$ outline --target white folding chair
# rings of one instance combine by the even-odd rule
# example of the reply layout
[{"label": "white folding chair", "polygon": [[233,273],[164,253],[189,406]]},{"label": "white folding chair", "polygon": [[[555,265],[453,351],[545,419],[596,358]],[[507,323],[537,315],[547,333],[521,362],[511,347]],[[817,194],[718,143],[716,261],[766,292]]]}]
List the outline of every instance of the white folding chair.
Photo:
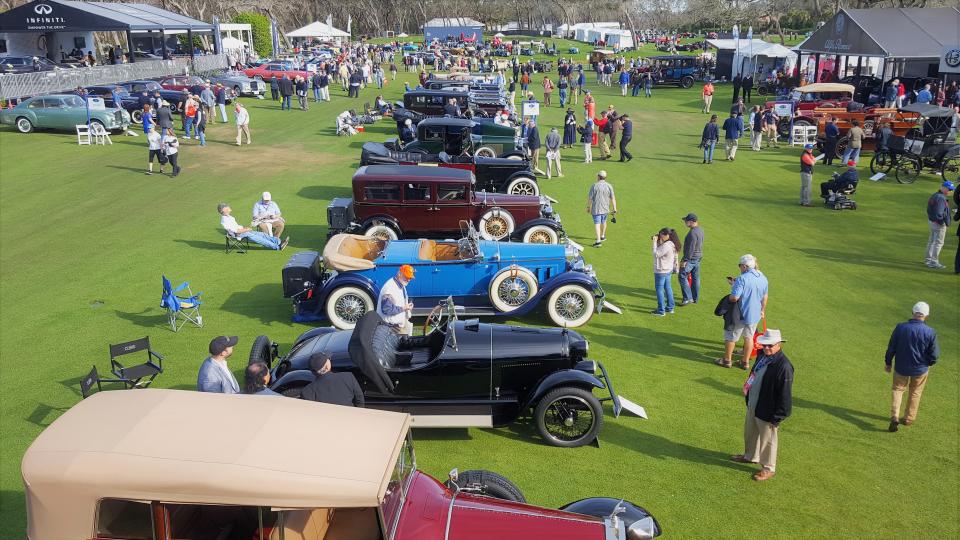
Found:
[{"label": "white folding chair", "polygon": [[101,124],[97,123],[93,123],[91,130],[93,136],[96,143],[102,145],[108,144],[112,145],[112,141],[110,137],[109,133]]},{"label": "white folding chair", "polygon": [[78,145],[91,145],[91,136],[89,126],[85,124],[80,125],[75,125],[78,139]]}]

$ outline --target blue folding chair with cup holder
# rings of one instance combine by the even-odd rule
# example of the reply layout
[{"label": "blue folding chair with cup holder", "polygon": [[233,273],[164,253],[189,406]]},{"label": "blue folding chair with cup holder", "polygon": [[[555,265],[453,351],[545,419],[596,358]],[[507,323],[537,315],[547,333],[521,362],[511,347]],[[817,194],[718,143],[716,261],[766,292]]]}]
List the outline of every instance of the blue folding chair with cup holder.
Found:
[{"label": "blue folding chair with cup holder", "polygon": [[[176,332],[189,322],[199,328],[203,328],[203,321],[200,313],[201,297],[202,293],[193,294],[188,282],[184,282],[175,288],[166,277],[162,275],[163,289],[160,306],[167,310],[168,318],[171,329]],[[185,290],[186,296],[181,295]]]}]

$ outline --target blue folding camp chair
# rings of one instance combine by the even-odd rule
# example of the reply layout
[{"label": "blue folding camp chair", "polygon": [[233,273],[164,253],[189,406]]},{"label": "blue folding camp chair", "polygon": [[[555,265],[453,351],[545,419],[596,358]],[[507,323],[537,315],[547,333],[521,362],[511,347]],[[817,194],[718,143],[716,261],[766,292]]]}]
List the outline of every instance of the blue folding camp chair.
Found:
[{"label": "blue folding camp chair", "polygon": [[[169,322],[172,329],[175,333],[189,322],[202,329],[203,323],[199,308],[201,304],[201,293],[193,294],[187,281],[174,288],[171,283],[166,277],[162,275],[163,291],[160,305],[167,310]],[[187,296],[177,295],[185,290]]]}]

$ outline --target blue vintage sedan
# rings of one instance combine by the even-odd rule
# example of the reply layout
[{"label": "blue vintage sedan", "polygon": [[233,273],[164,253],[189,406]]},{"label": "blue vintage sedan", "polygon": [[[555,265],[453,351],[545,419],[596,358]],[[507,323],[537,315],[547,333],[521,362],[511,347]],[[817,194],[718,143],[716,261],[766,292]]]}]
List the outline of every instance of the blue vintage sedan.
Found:
[{"label": "blue vintage sedan", "polygon": [[483,241],[473,231],[461,240],[399,240],[385,241],[356,235],[340,234],[329,239],[321,257],[315,250],[294,254],[283,271],[284,296],[294,299],[295,321],[302,322],[327,319],[337,328],[350,330],[366,311],[373,310],[382,285],[395,276],[400,265],[409,264],[415,268],[416,277],[407,288],[416,316],[425,315],[443,299],[452,296],[465,315],[522,316],[539,306],[544,306],[551,320],[558,326],[577,327],[584,325],[604,306],[619,311],[604,300],[604,293],[591,267],[585,264],[578,250],[568,245],[506,243]]}]

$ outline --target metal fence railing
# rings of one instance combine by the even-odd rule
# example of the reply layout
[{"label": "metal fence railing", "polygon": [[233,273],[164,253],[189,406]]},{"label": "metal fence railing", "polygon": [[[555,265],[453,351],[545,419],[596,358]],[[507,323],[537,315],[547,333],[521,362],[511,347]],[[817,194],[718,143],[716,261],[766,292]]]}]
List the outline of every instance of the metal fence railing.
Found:
[{"label": "metal fence railing", "polygon": [[158,78],[185,73],[207,73],[228,67],[226,54],[196,56],[192,65],[189,57],[180,57],[167,60],[149,60],[117,65],[109,65],[68,69],[59,69],[52,71],[0,75],[0,99],[20,98],[42,94],[69,91],[81,86],[103,85],[133,80]]}]

